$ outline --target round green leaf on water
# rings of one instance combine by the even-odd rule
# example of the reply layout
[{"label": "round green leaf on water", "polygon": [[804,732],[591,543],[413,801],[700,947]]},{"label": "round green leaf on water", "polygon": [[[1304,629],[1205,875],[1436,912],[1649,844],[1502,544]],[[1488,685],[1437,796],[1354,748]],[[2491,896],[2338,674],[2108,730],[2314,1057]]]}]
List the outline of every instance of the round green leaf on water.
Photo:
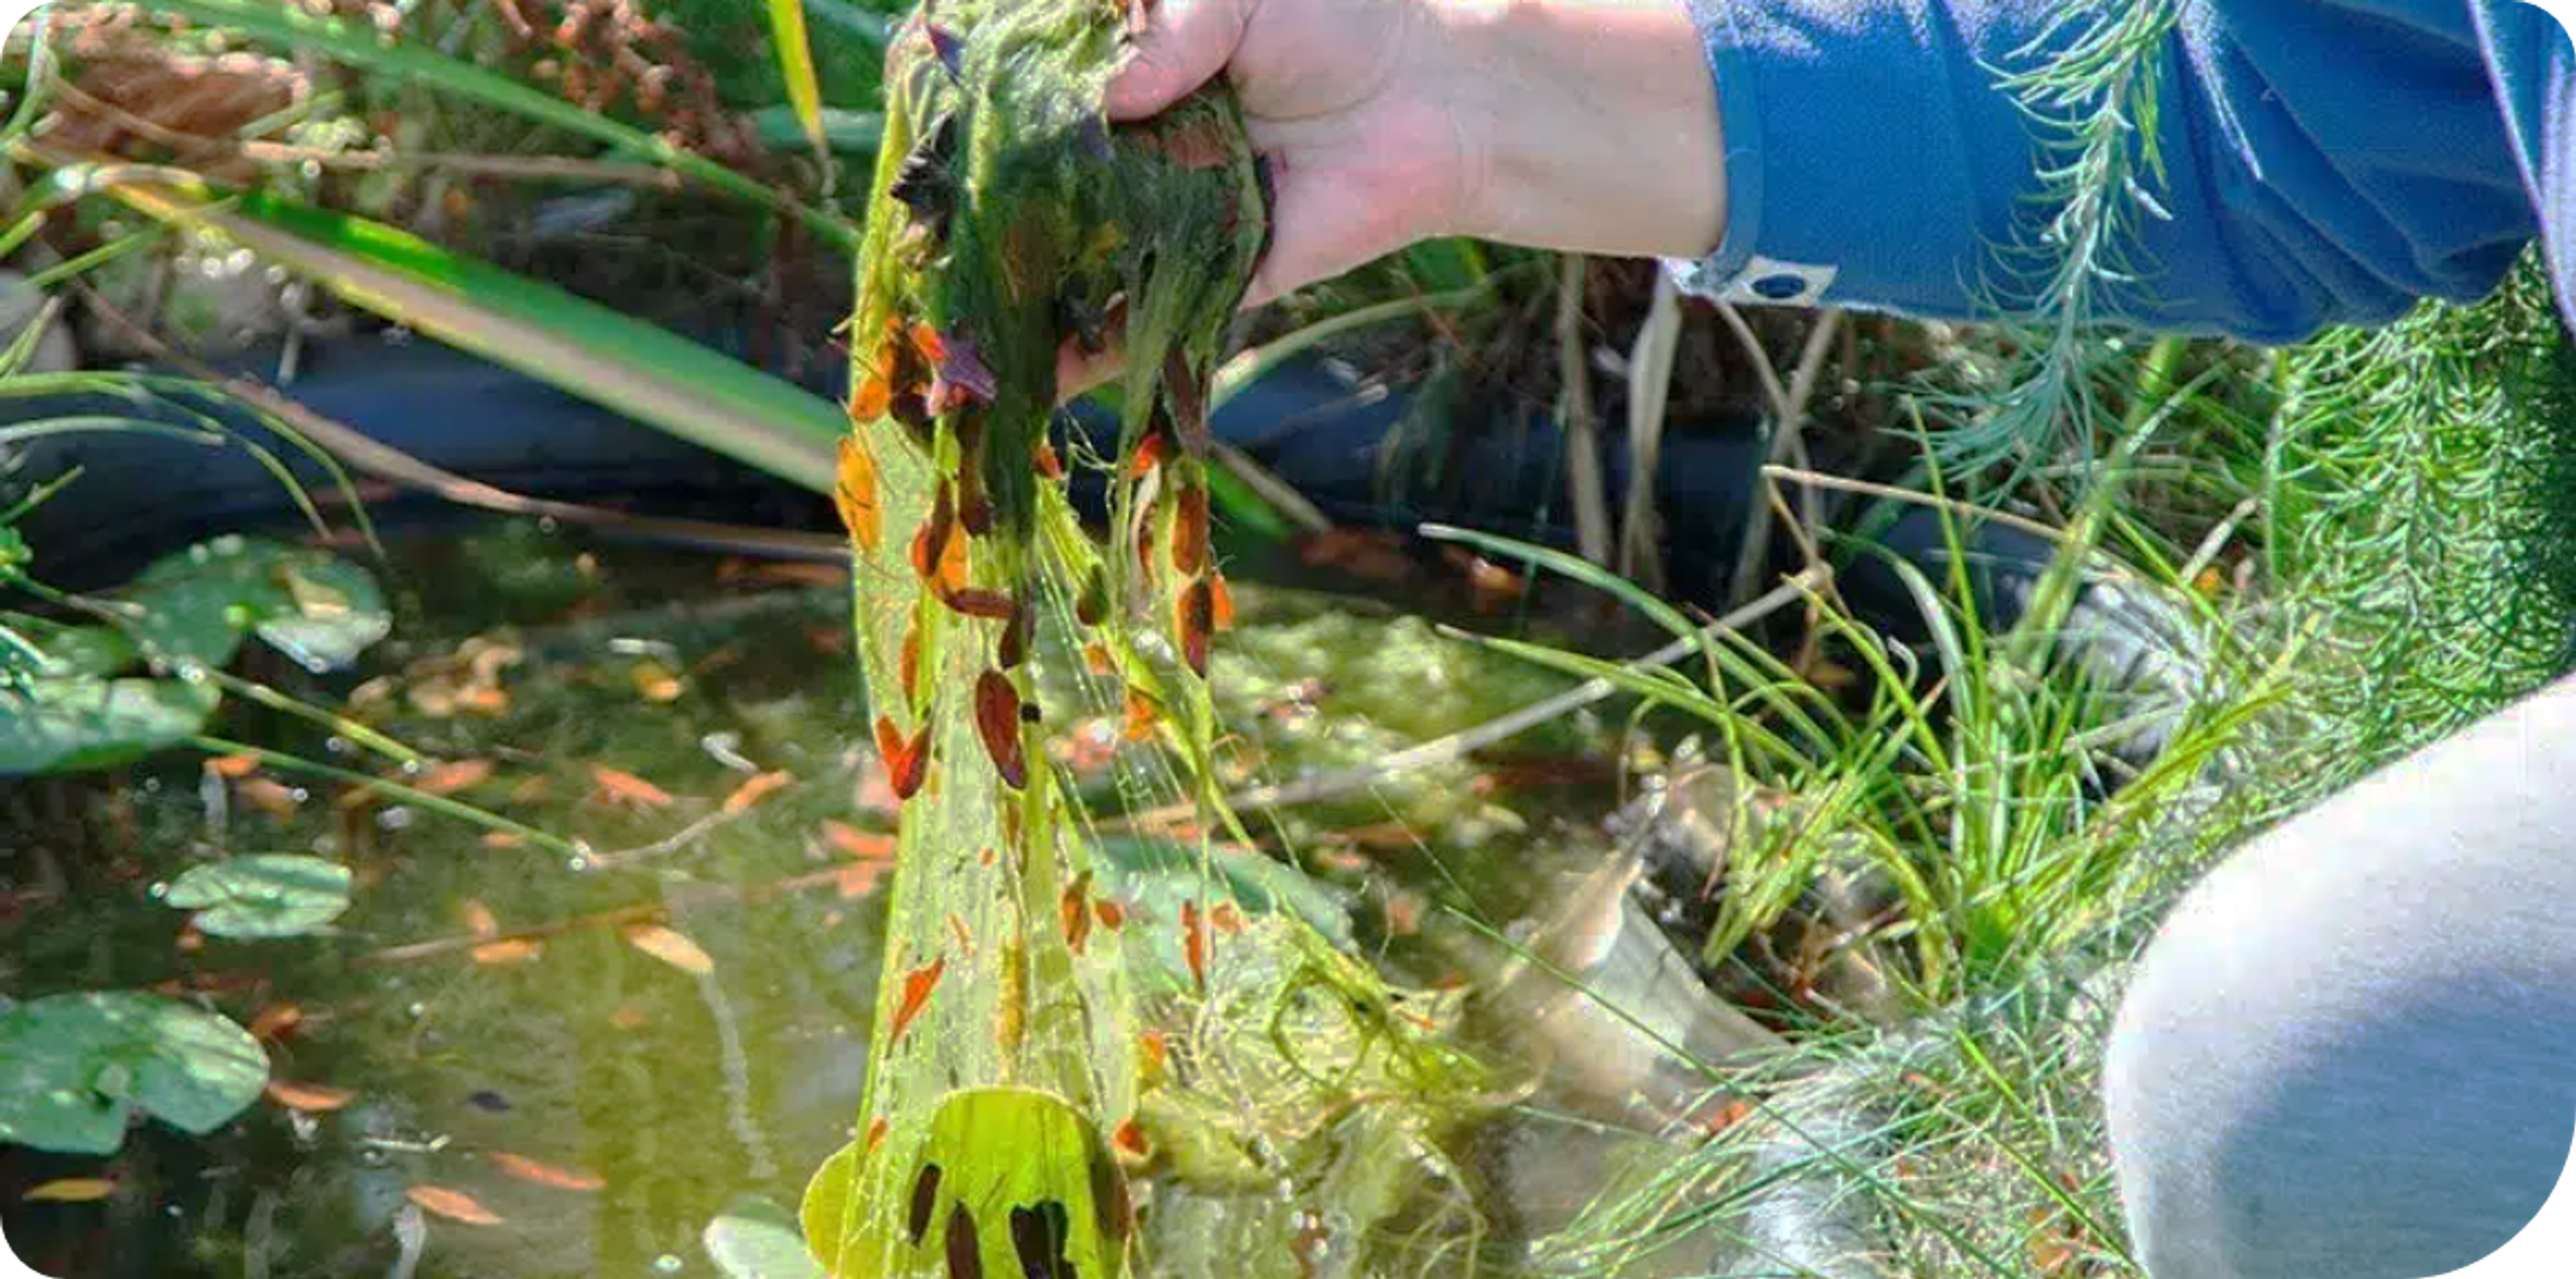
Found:
[{"label": "round green leaf on water", "polygon": [[230,1121],[257,1098],[268,1077],[268,1062],[259,1044],[247,1031],[228,1020],[176,1001],[133,992],[84,992],[47,996],[0,1014],[0,1140],[71,1153],[108,1154],[119,1146],[133,1106],[187,1132],[201,1136]]},{"label": "round green leaf on water", "polygon": [[245,633],[255,633],[294,660],[316,671],[345,666],[390,630],[390,614],[373,577],[362,568],[324,552],[261,539],[229,535],[196,545],[155,562],[117,595],[143,609],[133,628],[146,647],[164,660],[193,660],[217,667],[229,663]]},{"label": "round green leaf on water", "polygon": [[161,899],[170,906],[198,911],[195,921],[199,930],[210,935],[238,938],[270,938],[303,935],[345,912],[350,902],[350,873],[347,867],[316,857],[293,854],[262,854],[232,858],[193,867],[168,886]]},{"label": "round green leaf on water", "polygon": [[42,652],[42,660],[32,674],[43,677],[109,677],[132,666],[139,656],[132,641],[112,627],[104,625],[69,625],[58,621],[17,613],[0,614],[0,622]]},{"label": "round green leaf on water", "polygon": [[106,680],[78,677],[33,679],[15,687],[0,687],[0,776],[63,772],[118,765],[195,736],[218,703],[221,694],[210,682],[138,678]]},{"label": "round green leaf on water", "polygon": [[702,1244],[720,1272],[732,1279],[826,1279],[826,1273],[813,1258],[793,1216],[783,1208],[760,1196],[739,1197],[703,1229]]}]

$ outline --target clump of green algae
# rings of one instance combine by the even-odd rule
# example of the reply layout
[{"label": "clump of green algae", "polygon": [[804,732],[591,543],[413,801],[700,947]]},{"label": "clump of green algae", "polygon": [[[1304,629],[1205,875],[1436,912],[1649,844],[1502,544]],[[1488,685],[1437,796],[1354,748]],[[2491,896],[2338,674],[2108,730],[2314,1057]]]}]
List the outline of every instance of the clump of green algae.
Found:
[{"label": "clump of green algae", "polygon": [[[855,630],[880,752],[904,806],[869,1077],[853,1140],[815,1176],[802,1214],[810,1245],[835,1275],[1113,1272],[1127,1268],[1135,1219],[1122,1168],[1152,1151],[1137,1119],[1148,1058],[1113,931],[1178,926],[1192,982],[1204,989],[1221,917],[1214,897],[1181,904],[1178,920],[1129,921],[1099,896],[1076,805],[1049,765],[1031,649],[1038,615],[1072,613],[1092,663],[1177,755],[1201,806],[1200,839],[1232,829],[1211,777],[1215,718],[1205,682],[1213,637],[1231,609],[1208,549],[1206,390],[1210,369],[1267,231],[1261,172],[1225,90],[1205,90],[1146,123],[1112,128],[1101,109],[1106,84],[1143,11],[1067,0],[947,1],[915,12],[888,51],[889,110],[849,336],[855,370],[838,496],[856,556]],[[1068,344],[1099,350],[1114,323],[1124,347],[1123,411],[1106,548],[1075,520],[1046,431],[1057,399],[1057,351]],[[1312,962],[1332,982],[1366,986],[1364,971],[1315,944]]]}]

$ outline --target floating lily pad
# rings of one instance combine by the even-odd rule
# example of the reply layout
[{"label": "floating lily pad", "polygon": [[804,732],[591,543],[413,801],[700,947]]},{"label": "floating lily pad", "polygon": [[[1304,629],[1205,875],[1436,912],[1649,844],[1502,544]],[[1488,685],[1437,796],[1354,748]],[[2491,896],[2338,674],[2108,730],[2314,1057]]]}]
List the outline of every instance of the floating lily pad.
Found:
[{"label": "floating lily pad", "polygon": [[132,642],[109,626],[67,626],[42,619],[12,615],[6,623],[35,643],[45,656],[41,675],[57,677],[88,676],[102,678],[112,676],[133,666],[139,656]]},{"label": "floating lily pad", "polygon": [[193,867],[168,886],[161,899],[170,906],[199,911],[194,920],[199,930],[210,935],[238,938],[277,938],[308,933],[342,914],[350,903],[350,869],[318,857],[290,854],[260,854],[233,858]]},{"label": "floating lily pad", "polygon": [[148,653],[165,661],[193,661],[221,667],[232,659],[245,635],[254,634],[299,663],[316,672],[344,667],[390,631],[391,617],[372,574],[325,552],[259,539],[225,535],[159,560],[115,596],[142,609],[133,629]]},{"label": "floating lily pad", "polygon": [[231,1021],[172,1000],[131,992],[85,992],[48,996],[0,1013],[0,1140],[66,1153],[105,1155],[117,1150],[135,1107],[191,1134],[204,1135],[229,1121],[255,1101],[268,1076],[268,1062],[257,1040]]},{"label": "floating lily pad", "polygon": [[761,1196],[743,1196],[731,1202],[723,1213],[707,1224],[702,1233],[702,1244],[720,1272],[732,1279],[824,1279],[826,1273],[811,1255],[793,1214]]},{"label": "floating lily pad", "polygon": [[0,686],[0,776],[70,771],[119,765],[198,734],[220,699],[212,683],[179,679],[65,677],[32,679],[13,687]]}]

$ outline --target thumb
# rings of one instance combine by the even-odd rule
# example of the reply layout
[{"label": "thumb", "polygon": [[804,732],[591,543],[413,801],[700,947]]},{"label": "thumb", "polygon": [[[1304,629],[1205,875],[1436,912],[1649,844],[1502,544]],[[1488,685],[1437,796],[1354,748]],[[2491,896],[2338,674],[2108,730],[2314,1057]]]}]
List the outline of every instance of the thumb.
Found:
[{"label": "thumb", "polygon": [[1158,113],[1209,81],[1226,66],[1242,39],[1255,0],[1162,0],[1149,8],[1147,22],[1128,59],[1111,80],[1105,95],[1106,111],[1112,120],[1142,119]]}]

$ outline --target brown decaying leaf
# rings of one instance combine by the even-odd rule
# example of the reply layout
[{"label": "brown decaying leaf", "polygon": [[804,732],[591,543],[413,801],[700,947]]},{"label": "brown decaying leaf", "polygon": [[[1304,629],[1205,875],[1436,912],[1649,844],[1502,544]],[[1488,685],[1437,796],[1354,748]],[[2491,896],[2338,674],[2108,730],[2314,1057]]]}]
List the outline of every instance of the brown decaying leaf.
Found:
[{"label": "brown decaying leaf", "polygon": [[1175,570],[1184,575],[1196,575],[1207,562],[1210,538],[1210,515],[1208,490],[1200,484],[1183,484],[1176,492],[1176,508],[1172,536],[1172,560]]},{"label": "brown decaying leaf", "polygon": [[1196,987],[1203,993],[1206,988],[1206,974],[1210,941],[1208,927],[1194,900],[1185,899],[1180,906],[1181,923],[1184,933],[1183,942],[1185,959]]},{"label": "brown decaying leaf", "polygon": [[1124,721],[1122,735],[1127,742],[1144,743],[1153,740],[1159,710],[1151,696],[1131,685],[1125,691]]},{"label": "brown decaying leaf", "polygon": [[908,698],[917,689],[921,649],[919,621],[917,617],[907,623],[899,654],[898,668],[899,686]]},{"label": "brown decaying leaf", "polygon": [[1026,782],[1026,761],[1021,739],[1020,698],[1009,677],[988,669],[978,679],[975,690],[975,719],[980,739],[1001,780],[1013,789],[1024,789]]},{"label": "brown decaying leaf", "polygon": [[684,934],[664,925],[646,924],[628,928],[623,935],[630,945],[691,975],[705,975],[713,971],[714,963],[704,950]]},{"label": "brown decaying leaf", "polygon": [[1206,583],[1210,596],[1210,618],[1214,631],[1227,632],[1234,628],[1236,617],[1235,603],[1224,574],[1211,570]]},{"label": "brown decaying leaf", "polygon": [[946,955],[940,954],[929,963],[906,973],[900,999],[893,1018],[890,1039],[897,1043],[925,1005],[944,972]]},{"label": "brown decaying leaf", "polygon": [[756,775],[743,782],[723,801],[722,810],[728,813],[738,813],[748,809],[773,792],[792,783],[795,779],[793,774],[786,770],[775,770]]},{"label": "brown decaying leaf", "polygon": [[942,601],[952,610],[966,616],[991,620],[1010,620],[1016,607],[1012,597],[1008,592],[990,588],[967,587],[941,594]]},{"label": "brown decaying leaf", "polygon": [[864,439],[855,431],[840,439],[835,498],[841,518],[856,544],[865,552],[874,553],[881,545],[881,529],[875,460]]},{"label": "brown decaying leaf", "polygon": [[1093,919],[1088,900],[1091,871],[1085,870],[1063,890],[1060,903],[1060,922],[1069,948],[1077,955],[1083,954]]},{"label": "brown decaying leaf", "polygon": [[485,1159],[503,1173],[535,1184],[572,1191],[598,1191],[606,1186],[604,1179],[583,1170],[550,1164],[507,1151],[485,1151]]},{"label": "brown decaying leaf", "polygon": [[926,779],[929,760],[929,725],[925,721],[910,740],[903,738],[890,717],[880,716],[875,725],[876,742],[886,767],[888,785],[898,801],[908,800],[917,793]]},{"label": "brown decaying leaf", "polygon": [[1141,438],[1127,460],[1124,470],[1130,479],[1140,479],[1161,464],[1168,452],[1169,444],[1167,437],[1160,430],[1149,430]]},{"label": "brown decaying leaf", "polygon": [[670,793],[638,776],[606,765],[593,764],[591,773],[603,797],[612,802],[640,808],[663,808],[674,802]]},{"label": "brown decaying leaf", "polygon": [[1204,679],[1208,673],[1214,627],[1214,608],[1212,588],[1205,579],[1191,583],[1183,589],[1177,602],[1175,622],[1183,658],[1194,674]]},{"label": "brown decaying leaf", "polygon": [[409,1187],[405,1193],[407,1199],[428,1213],[464,1224],[481,1225],[499,1225],[504,1221],[469,1193],[446,1187],[425,1184]]},{"label": "brown decaying leaf", "polygon": [[1112,1140],[1114,1146],[1124,1155],[1140,1159],[1150,1156],[1151,1144],[1135,1118],[1129,1117],[1121,1122],[1114,1130]]},{"label": "brown decaying leaf", "polygon": [[1214,905],[1209,913],[1210,922],[1217,931],[1232,935],[1240,935],[1246,930],[1246,922],[1238,907],[1233,902],[1225,901]]},{"label": "brown decaying leaf", "polygon": [[354,1091],[323,1084],[272,1079],[263,1087],[263,1095],[272,1103],[291,1110],[312,1113],[324,1113],[341,1109],[357,1096]]}]

